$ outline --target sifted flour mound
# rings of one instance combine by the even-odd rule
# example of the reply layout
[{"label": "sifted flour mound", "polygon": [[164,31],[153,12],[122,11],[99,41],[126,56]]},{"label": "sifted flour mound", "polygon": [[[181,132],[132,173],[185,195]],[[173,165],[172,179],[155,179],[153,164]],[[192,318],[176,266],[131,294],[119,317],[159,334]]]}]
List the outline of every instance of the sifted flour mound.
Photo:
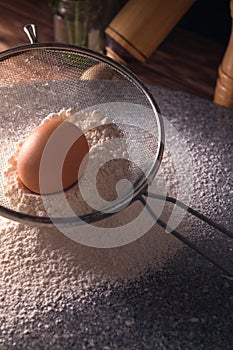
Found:
[{"label": "sifted flour mound", "polygon": [[[86,246],[75,242],[68,238],[55,227],[37,227],[11,221],[0,217],[0,251],[2,259],[0,265],[0,280],[9,296],[24,285],[30,291],[32,300],[36,299],[37,292],[48,294],[51,299],[58,293],[59,295],[68,293],[72,290],[77,292],[95,284],[107,282],[118,283],[135,278],[152,266],[161,269],[171,257],[172,253],[177,250],[177,240],[163,231],[158,225],[151,225],[151,229],[143,236],[130,244],[109,249],[99,249]],[[113,150],[111,146],[107,151],[111,157],[120,156],[124,157],[125,146],[118,128],[96,111],[89,115],[82,114],[76,115],[71,109],[48,115],[43,122],[51,118],[60,118],[75,121],[86,135],[90,148],[90,160],[94,162],[100,158],[101,152],[104,148],[104,142],[114,138],[120,139]],[[24,212],[32,214],[46,214],[40,197],[29,192],[18,180],[16,170],[17,155],[18,149],[9,161],[9,166],[5,174],[6,182],[6,194],[11,202],[12,206]],[[142,206],[139,202],[135,202],[127,208],[115,215],[98,223],[103,227],[109,228],[124,225],[127,220],[132,220],[142,211]],[[65,193],[70,205],[74,207],[78,204],[79,211],[90,210],[85,206],[76,185]],[[100,184],[102,188],[111,176],[112,163],[109,169],[103,169],[106,176]],[[119,166],[116,170],[117,177],[124,177],[127,170],[124,166]],[[151,220],[149,213],[145,220]],[[80,180],[85,182],[85,176]],[[109,122],[108,127],[104,126]]]},{"label": "sifted flour mound", "polygon": [[[119,158],[125,158],[127,154],[124,142],[120,130],[109,120],[97,111],[87,114],[77,114],[71,109],[66,110],[64,109],[57,113],[51,113],[43,120],[41,124],[45,123],[52,119],[66,120],[75,123],[84,133],[88,142],[89,148],[89,161],[95,169],[102,166],[105,162],[106,157],[110,159]],[[16,151],[9,160],[9,166],[5,173],[6,184],[5,187],[5,194],[9,199],[11,205],[14,209],[24,213],[32,215],[47,216],[45,212],[50,212],[50,207],[53,207],[53,216],[66,216],[66,207],[61,199],[60,193],[50,196],[44,196],[44,202],[46,199],[46,210],[41,196],[34,194],[23,185],[19,179],[17,173],[17,157],[23,141],[20,141]],[[127,172],[127,168],[122,160],[115,159],[114,172],[110,165],[103,168],[98,177],[97,189],[103,192],[103,189],[107,193],[109,201],[114,195],[114,178],[111,178],[112,184],[108,181],[110,173],[119,178],[125,178]],[[76,214],[80,215],[89,213],[93,210],[82,197],[78,186],[75,184],[69,189],[65,191],[65,199]],[[90,169],[89,173],[86,171],[79,181],[79,186],[84,186],[88,190],[90,181],[93,182],[93,176]],[[114,139],[114,145],[107,141]],[[54,210],[54,201],[57,207]],[[86,194],[88,195],[93,197],[92,193]],[[99,202],[93,204],[97,206]]]}]

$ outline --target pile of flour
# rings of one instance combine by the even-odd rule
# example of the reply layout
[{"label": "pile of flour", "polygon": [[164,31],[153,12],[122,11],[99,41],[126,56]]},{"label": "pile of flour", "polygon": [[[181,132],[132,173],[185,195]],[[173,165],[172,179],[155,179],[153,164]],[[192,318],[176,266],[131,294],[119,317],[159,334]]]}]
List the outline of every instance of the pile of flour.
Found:
[{"label": "pile of flour", "polygon": [[[79,187],[85,188],[87,192],[90,188],[90,184],[96,181],[95,177],[93,180],[92,168],[100,169],[104,164],[106,159],[115,159],[114,172],[110,166],[105,166],[98,177],[98,184],[99,190],[105,190],[111,198],[111,192],[114,192],[114,177],[123,178],[126,176],[127,168],[120,159],[125,158],[127,154],[125,143],[122,137],[121,132],[117,126],[111,122],[111,120],[103,116],[100,112],[96,111],[89,113],[75,113],[73,109],[63,109],[58,113],[50,113],[47,117],[42,120],[41,125],[52,119],[67,121],[72,122],[80,128],[86,137],[89,147],[89,162],[92,166],[90,170],[85,171],[78,184],[76,184],[64,192],[64,198],[59,194],[55,194],[51,196],[44,196],[43,198],[39,195],[34,194],[24,186],[18,178],[17,169],[17,158],[21,145],[22,147],[23,140],[19,142],[16,151],[9,160],[9,164],[8,168],[5,172],[5,194],[9,199],[12,208],[20,212],[32,215],[47,216],[48,211],[53,216],[70,216],[66,211],[66,207],[63,201],[67,201],[69,205],[77,215],[88,214],[94,209],[88,205],[87,201],[83,199]],[[112,184],[106,181],[109,177],[110,173],[115,176],[111,178]],[[91,192],[84,197],[93,197],[93,193]],[[98,197],[94,203],[96,208],[98,205]],[[114,140],[113,144],[108,141]]]},{"label": "pile of flour", "polygon": [[[117,283],[135,278],[152,266],[160,269],[169,261],[172,255],[177,249],[179,242],[156,224],[152,225],[146,234],[129,244],[107,249],[101,249],[88,246],[75,242],[62,233],[55,227],[41,227],[14,222],[0,217],[0,253],[2,257],[0,268],[0,278],[8,295],[25,285],[34,297],[38,291],[48,292],[51,297],[57,293],[70,293],[70,290],[82,290],[94,284],[109,281]],[[97,111],[87,114],[76,114],[70,109],[50,114],[42,121],[43,123],[52,118],[56,118],[73,121],[84,132],[90,147],[89,162],[101,161],[102,151],[108,152],[111,158],[125,156],[126,148],[120,131],[111,121],[106,119]],[[16,170],[18,149],[9,160],[9,166],[5,173],[6,184],[5,190],[13,208],[26,213],[37,215],[46,215],[40,196],[31,193],[19,182]],[[142,204],[137,201],[115,215],[96,224],[96,228],[100,225],[110,232],[112,227],[120,227],[136,217],[142,211]],[[66,192],[66,197],[73,208],[78,207],[79,213],[84,212],[90,209],[81,197],[78,187],[74,186]],[[105,187],[107,179],[114,182],[112,176],[114,164],[105,167],[103,171],[106,175],[102,183],[100,178],[100,186]],[[114,166],[116,178],[124,178],[127,171],[123,166]],[[106,141],[115,138],[114,148],[106,147]],[[80,179],[84,183],[89,180],[86,175]],[[149,213],[145,220],[151,220]],[[62,211],[62,205],[58,209]]]}]

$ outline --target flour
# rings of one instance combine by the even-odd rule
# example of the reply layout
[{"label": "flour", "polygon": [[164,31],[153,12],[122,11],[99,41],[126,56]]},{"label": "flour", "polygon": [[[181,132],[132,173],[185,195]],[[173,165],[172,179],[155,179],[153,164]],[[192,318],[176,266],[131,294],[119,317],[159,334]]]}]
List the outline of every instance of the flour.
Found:
[{"label": "flour", "polygon": [[[53,299],[52,295],[70,293],[71,290],[80,291],[94,284],[109,281],[117,283],[135,278],[141,273],[145,273],[149,267],[163,268],[179,245],[178,241],[172,236],[167,234],[157,225],[152,225],[150,230],[143,236],[130,244],[110,249],[99,249],[86,246],[75,242],[68,238],[55,227],[38,227],[31,225],[21,224],[0,217],[0,251],[2,259],[0,266],[0,284],[5,286],[9,296],[13,293],[12,284],[18,291],[22,285],[30,290],[36,303],[36,294],[38,290]],[[52,113],[42,121],[43,123],[52,118],[59,118],[75,122],[85,133],[90,149],[90,158],[91,162],[101,161],[102,151],[106,151],[106,141],[116,138],[115,148],[109,147],[107,151],[112,158],[120,156],[124,157],[126,151],[125,144],[119,129],[97,111],[88,116],[84,114],[76,114],[71,110],[64,110],[59,113]],[[40,197],[29,192],[18,180],[16,170],[18,149],[9,160],[9,166],[5,174],[6,184],[6,193],[13,208],[30,214],[45,215],[45,209]],[[108,228],[118,227],[135,218],[143,210],[140,202],[135,202],[117,214],[95,225]],[[74,186],[66,192],[66,196],[72,209],[78,208],[79,214],[92,209],[82,200],[78,187]],[[111,178],[113,163],[102,171],[107,175],[100,182],[100,188],[105,186],[107,178]],[[125,175],[126,169],[122,166],[114,167],[117,178]],[[80,178],[83,183],[88,180],[88,176]],[[62,205],[57,209],[61,215]],[[146,220],[150,219],[150,214]],[[108,189],[112,186],[108,185]]]},{"label": "flour", "polygon": [[[65,212],[66,208],[64,204],[64,200],[68,202],[77,215],[89,214],[93,210],[82,197],[79,186],[85,187],[87,190],[90,188],[89,184],[96,181],[94,180],[91,168],[88,174],[86,171],[79,181],[78,185],[76,184],[66,191],[63,200],[60,194],[55,194],[51,196],[42,196],[34,194],[24,186],[18,177],[17,170],[17,156],[24,140],[19,141],[17,149],[10,159],[8,168],[5,172],[6,185],[5,186],[5,194],[9,199],[11,206],[16,210],[27,214],[41,216],[47,216],[47,211],[51,215],[64,217],[69,214]],[[107,118],[97,111],[89,113],[76,113],[71,109],[66,110],[64,109],[57,113],[50,113],[47,117],[42,120],[41,125],[52,119],[64,120],[69,121],[77,125],[82,131],[86,137],[89,147],[89,161],[93,168],[99,169],[104,164],[106,159],[124,158],[127,156],[125,145],[120,130]],[[107,173],[110,173],[107,165],[101,173],[97,187],[105,189],[111,199],[111,192],[114,188],[114,179],[112,179],[113,183],[106,183]],[[124,178],[126,174],[126,169],[121,161],[118,159],[115,165],[115,170],[110,172],[119,177]],[[93,198],[93,191],[85,195]],[[98,206],[98,197],[93,205]],[[114,143],[107,142],[114,138]],[[46,201],[46,209],[44,206]]]}]

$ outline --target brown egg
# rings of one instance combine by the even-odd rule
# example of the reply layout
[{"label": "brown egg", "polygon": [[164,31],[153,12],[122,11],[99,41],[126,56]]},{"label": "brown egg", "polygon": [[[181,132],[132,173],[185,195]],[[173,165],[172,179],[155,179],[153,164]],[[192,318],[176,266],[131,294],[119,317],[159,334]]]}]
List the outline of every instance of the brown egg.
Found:
[{"label": "brown egg", "polygon": [[89,149],[86,137],[78,127],[72,123],[66,121],[56,120],[50,120],[35,129],[24,141],[18,155],[17,170],[19,178],[24,185],[33,192],[40,194],[46,194],[58,192],[68,188],[76,182],[83,173]]}]

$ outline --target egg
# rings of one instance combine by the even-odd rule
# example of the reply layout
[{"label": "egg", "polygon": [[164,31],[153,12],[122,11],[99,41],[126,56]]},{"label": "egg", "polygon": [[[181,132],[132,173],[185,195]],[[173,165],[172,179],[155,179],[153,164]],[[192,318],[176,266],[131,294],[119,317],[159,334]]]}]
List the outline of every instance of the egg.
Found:
[{"label": "egg", "polygon": [[31,191],[38,194],[49,194],[59,192],[68,188],[78,181],[83,174],[88,157],[89,147],[85,136],[79,128],[74,124],[67,121],[51,119],[42,124],[35,129],[31,133],[24,141],[18,153],[17,170],[19,180]]}]

